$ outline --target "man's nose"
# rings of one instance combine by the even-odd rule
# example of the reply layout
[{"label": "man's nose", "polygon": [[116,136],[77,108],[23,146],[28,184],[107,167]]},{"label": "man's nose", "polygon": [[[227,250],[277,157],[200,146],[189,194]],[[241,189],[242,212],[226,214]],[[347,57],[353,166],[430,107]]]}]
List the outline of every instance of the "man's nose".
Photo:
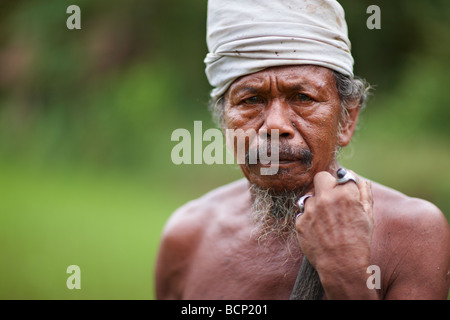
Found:
[{"label": "man's nose", "polygon": [[267,130],[267,134],[270,136],[272,130],[277,129],[280,137],[287,138],[293,138],[295,134],[295,129],[289,117],[290,115],[290,107],[278,100],[273,100],[270,104],[266,106],[264,123],[261,129]]}]

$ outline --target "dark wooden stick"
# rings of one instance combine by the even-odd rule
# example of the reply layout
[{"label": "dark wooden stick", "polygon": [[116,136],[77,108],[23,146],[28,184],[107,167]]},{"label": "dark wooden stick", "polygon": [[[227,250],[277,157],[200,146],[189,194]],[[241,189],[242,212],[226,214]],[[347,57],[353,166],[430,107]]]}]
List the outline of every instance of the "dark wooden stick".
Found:
[{"label": "dark wooden stick", "polygon": [[321,284],[319,276],[317,272],[307,259],[308,258],[304,257],[291,295],[290,300],[318,300],[322,299],[324,294],[324,290]]}]

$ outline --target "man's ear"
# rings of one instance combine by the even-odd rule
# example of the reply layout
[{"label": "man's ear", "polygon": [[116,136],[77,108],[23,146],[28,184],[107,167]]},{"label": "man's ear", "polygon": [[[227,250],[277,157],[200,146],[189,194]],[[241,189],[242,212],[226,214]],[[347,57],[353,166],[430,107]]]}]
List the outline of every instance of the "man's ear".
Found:
[{"label": "man's ear", "polygon": [[341,127],[342,127],[339,138],[339,142],[341,147],[343,147],[347,146],[350,142],[356,127],[357,122],[360,109],[359,102],[347,108],[348,115],[345,119],[341,119]]}]

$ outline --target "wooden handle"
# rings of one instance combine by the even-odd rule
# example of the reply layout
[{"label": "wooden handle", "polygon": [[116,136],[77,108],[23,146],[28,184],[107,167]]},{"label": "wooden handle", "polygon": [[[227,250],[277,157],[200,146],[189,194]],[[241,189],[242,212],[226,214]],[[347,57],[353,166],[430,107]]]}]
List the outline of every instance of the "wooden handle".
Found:
[{"label": "wooden handle", "polygon": [[319,276],[317,272],[307,259],[308,258],[304,257],[291,295],[290,300],[318,300],[322,299],[324,294],[324,290],[321,284]]}]

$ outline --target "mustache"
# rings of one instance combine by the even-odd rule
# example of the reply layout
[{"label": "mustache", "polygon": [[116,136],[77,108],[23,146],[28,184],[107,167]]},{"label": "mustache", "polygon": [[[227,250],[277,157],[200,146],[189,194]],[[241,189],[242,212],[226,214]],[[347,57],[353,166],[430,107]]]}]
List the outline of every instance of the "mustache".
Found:
[{"label": "mustache", "polygon": [[[279,161],[299,161],[303,164],[309,167],[312,165],[313,155],[311,151],[306,148],[302,147],[298,148],[292,146],[287,143],[280,143],[278,147],[278,157]],[[259,148],[252,148],[247,151],[245,155],[246,165],[248,166],[250,163],[252,152],[254,160],[255,156],[258,161],[263,157],[267,158],[272,156],[272,147],[270,143],[269,143]],[[263,154],[263,156],[260,155]]]}]

